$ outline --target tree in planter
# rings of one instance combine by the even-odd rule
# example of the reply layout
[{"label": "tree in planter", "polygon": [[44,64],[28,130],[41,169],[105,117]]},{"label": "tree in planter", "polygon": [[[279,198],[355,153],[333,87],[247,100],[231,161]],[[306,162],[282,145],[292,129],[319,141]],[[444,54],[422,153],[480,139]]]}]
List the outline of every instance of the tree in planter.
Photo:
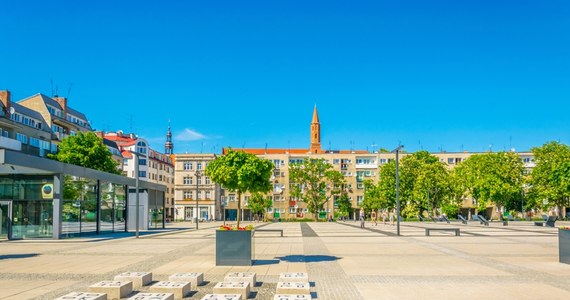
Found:
[{"label": "tree in planter", "polygon": [[268,197],[264,197],[264,195],[260,193],[253,193],[250,198],[247,204],[247,205],[253,214],[258,215],[258,218],[262,213],[264,217],[265,215],[265,211],[272,206],[272,201]]},{"label": "tree in planter", "polygon": [[254,155],[240,151],[229,150],[228,153],[210,162],[206,168],[206,175],[210,177],[212,181],[221,185],[230,191],[237,192],[237,226],[239,227],[241,215],[241,195],[246,192],[257,193],[267,193],[272,189],[270,179],[274,166],[269,160],[261,159]]},{"label": "tree in planter", "polygon": [[314,214],[315,221],[318,221],[318,214],[329,200],[342,193],[342,186],[345,184],[343,175],[338,171],[333,169],[333,166],[322,159],[308,159],[299,164],[294,164],[290,165],[289,169],[291,188],[291,196],[300,199],[306,203],[310,213]]},{"label": "tree in planter", "polygon": [[58,146],[58,152],[55,154],[48,154],[48,158],[63,162],[110,173],[117,174],[121,173],[117,166],[119,165],[113,160],[110,152],[98,136],[91,132],[84,133],[80,132],[75,136],[69,136],[63,139],[61,143]]},{"label": "tree in planter", "polygon": [[536,147],[531,150],[534,155],[535,167],[533,168],[528,181],[530,185],[529,194],[530,199],[529,203],[533,203],[543,209],[547,209],[553,206],[557,206],[560,215],[562,212],[562,207],[570,206],[570,146],[554,142],[549,142],[540,147]]}]

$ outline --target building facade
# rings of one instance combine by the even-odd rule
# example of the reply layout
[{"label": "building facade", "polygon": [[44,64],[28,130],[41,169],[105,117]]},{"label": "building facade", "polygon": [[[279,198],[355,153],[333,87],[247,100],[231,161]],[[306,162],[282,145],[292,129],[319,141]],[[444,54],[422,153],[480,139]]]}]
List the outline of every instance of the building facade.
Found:
[{"label": "building facade", "polygon": [[[164,207],[166,211],[166,217],[167,221],[172,220],[174,215],[174,165],[170,154],[164,154],[152,149],[146,139],[138,137],[134,134],[127,134],[120,131],[116,132],[108,132],[104,134],[105,139],[115,142],[118,146],[121,152],[123,159],[122,169],[125,176],[135,178],[138,176],[139,180],[164,185],[166,186],[165,201]],[[138,153],[138,174],[135,174],[136,160],[133,153]]]},{"label": "building facade", "polygon": [[182,221],[195,221],[197,216],[200,221],[207,220],[219,220],[223,218],[221,198],[222,194],[221,188],[211,180],[205,173],[205,169],[209,162],[216,158],[216,154],[174,154],[175,178],[174,192],[175,204],[175,220]]}]

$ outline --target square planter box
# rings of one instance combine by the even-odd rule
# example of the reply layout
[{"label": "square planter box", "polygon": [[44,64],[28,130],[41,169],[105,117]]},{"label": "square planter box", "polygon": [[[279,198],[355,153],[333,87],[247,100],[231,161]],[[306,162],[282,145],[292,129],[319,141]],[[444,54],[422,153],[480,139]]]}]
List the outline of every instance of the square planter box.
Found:
[{"label": "square planter box", "polygon": [[251,266],[252,264],[254,252],[253,235],[253,230],[216,230],[216,266]]},{"label": "square planter box", "polygon": [[570,264],[570,230],[567,230],[559,229],[559,261],[562,263]]}]

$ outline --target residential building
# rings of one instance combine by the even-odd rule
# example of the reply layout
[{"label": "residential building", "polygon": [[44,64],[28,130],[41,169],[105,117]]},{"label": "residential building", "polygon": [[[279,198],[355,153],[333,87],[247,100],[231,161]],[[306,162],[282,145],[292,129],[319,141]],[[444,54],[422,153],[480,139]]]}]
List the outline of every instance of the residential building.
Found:
[{"label": "residential building", "polygon": [[176,210],[174,215],[176,220],[183,221],[195,221],[196,215],[200,220],[223,219],[222,202],[221,203],[222,191],[220,186],[216,184],[205,174],[205,170],[208,163],[216,158],[216,154],[174,154],[175,178],[174,193]]},{"label": "residential building", "polygon": [[11,102],[11,94],[8,90],[0,91],[0,148],[13,150],[36,156],[45,156],[49,153],[54,153],[58,150],[56,144],[52,143],[52,133],[49,125],[41,114],[16,102]]},{"label": "residential building", "polygon": [[55,136],[53,142],[58,143],[64,138],[69,135],[75,135],[79,132],[88,132],[92,131],[91,127],[85,115],[82,113],[68,106],[67,98],[56,96],[52,98],[40,93],[19,101],[17,103],[39,113],[51,129]]},{"label": "residential building", "polygon": [[[121,131],[109,132],[104,133],[105,139],[115,142],[120,150],[123,157],[122,171],[125,176],[133,178],[137,177],[141,180],[166,186],[165,203],[166,217],[168,221],[173,219],[174,213],[174,165],[170,154],[164,154],[152,149],[146,139],[138,137],[134,134],[126,134]],[[135,174],[135,168],[136,160],[133,153],[137,153],[139,166],[138,174]]]}]

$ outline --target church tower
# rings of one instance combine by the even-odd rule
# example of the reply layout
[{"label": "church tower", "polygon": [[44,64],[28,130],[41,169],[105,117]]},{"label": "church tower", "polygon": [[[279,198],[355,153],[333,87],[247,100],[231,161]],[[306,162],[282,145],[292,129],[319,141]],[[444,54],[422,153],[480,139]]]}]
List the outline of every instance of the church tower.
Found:
[{"label": "church tower", "polygon": [[320,128],[320,124],[318,116],[318,112],[315,104],[311,126],[311,141],[310,152],[313,153],[320,153],[321,151],[321,143]]},{"label": "church tower", "polygon": [[165,147],[165,154],[173,154],[173,150],[172,135],[171,131],[170,120],[169,122],[168,131],[167,131]]}]

